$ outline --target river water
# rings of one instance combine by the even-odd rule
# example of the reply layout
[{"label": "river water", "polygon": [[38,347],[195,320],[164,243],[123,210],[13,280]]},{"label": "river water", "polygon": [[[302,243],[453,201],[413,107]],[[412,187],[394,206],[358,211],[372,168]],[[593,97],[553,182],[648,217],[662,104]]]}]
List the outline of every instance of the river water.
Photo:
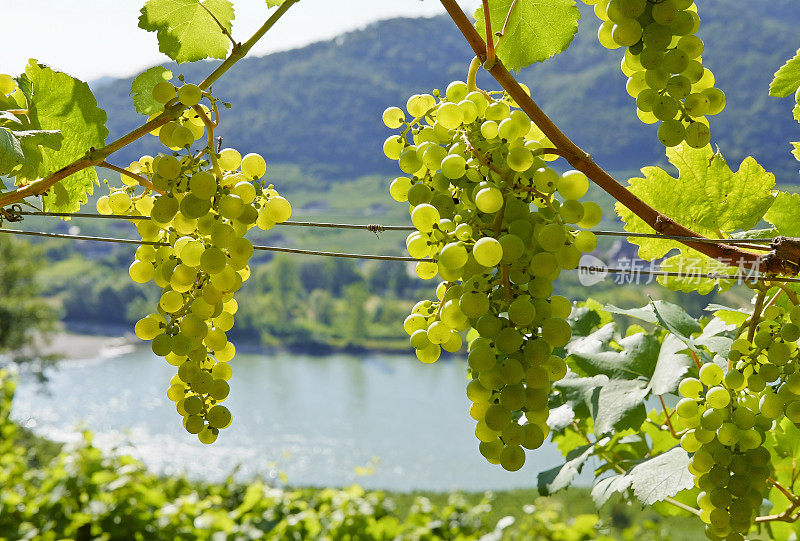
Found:
[{"label": "river water", "polygon": [[[143,347],[117,351],[114,355],[59,363],[44,388],[32,380],[22,379],[12,409],[12,417],[38,433],[61,442],[77,439],[82,427],[94,431],[96,444],[107,451],[114,448],[141,458],[152,470],[167,474],[184,473],[194,478],[219,481],[238,467],[236,478],[245,479],[257,475],[274,479],[284,472],[291,485],[340,486],[356,482],[366,487],[400,490],[478,490],[536,486],[536,473],[560,464],[560,454],[552,443],[529,453],[525,467],[512,474],[488,463],[479,455],[464,390],[466,367],[464,360],[444,360],[425,366],[412,356],[371,354],[315,357],[284,353],[238,355],[232,362],[231,394],[225,405],[233,412],[234,422],[213,445],[207,447],[185,432],[172,402],[166,397],[166,389],[175,369]],[[356,467],[374,464],[374,474],[357,475]]]}]

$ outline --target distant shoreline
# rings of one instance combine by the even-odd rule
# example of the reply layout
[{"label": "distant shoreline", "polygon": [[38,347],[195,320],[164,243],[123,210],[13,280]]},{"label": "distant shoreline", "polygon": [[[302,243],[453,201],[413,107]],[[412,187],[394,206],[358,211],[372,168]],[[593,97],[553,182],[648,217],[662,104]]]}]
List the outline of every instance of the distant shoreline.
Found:
[{"label": "distant shoreline", "polygon": [[[103,326],[97,324],[61,322],[66,326],[61,332],[54,333],[48,344],[39,344],[39,352],[46,354],[62,355],[69,360],[80,360],[102,356],[104,350],[113,349],[126,346],[147,346],[148,343],[137,338],[132,334],[131,330],[119,325]],[[353,346],[339,347],[317,343],[271,346],[232,337],[232,341],[235,345],[238,353],[253,354],[273,354],[283,352],[316,356],[322,356],[338,354],[360,355],[369,353],[378,354],[406,354],[413,357],[412,347],[371,347]],[[459,357],[460,353],[452,354],[442,351],[442,358]]]}]

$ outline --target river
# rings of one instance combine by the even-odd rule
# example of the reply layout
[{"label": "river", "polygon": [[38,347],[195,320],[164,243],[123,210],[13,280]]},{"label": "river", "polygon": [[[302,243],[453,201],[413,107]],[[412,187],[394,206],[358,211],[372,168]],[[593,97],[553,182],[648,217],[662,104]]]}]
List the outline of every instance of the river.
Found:
[{"label": "river", "polygon": [[[560,454],[552,443],[529,453],[524,468],[512,474],[487,463],[478,452],[464,389],[466,364],[463,360],[443,360],[428,366],[407,355],[336,355],[317,357],[289,354],[240,354],[232,362],[231,394],[226,403],[235,418],[231,427],[222,431],[217,442],[207,447],[185,432],[172,402],[166,397],[166,389],[175,369],[144,347],[131,347],[89,359],[61,361],[49,374],[49,383],[43,388],[30,377],[20,381],[11,416],[40,435],[61,441],[78,439],[81,427],[94,431],[96,444],[105,450],[129,453],[142,459],[151,470],[166,474],[184,473],[194,478],[219,481],[238,467],[236,475],[239,480],[258,475],[275,480],[284,471],[290,485],[341,486],[357,482],[365,487],[398,490],[484,490],[535,486],[537,472],[560,464]],[[374,474],[357,476],[355,468],[374,464]]]}]

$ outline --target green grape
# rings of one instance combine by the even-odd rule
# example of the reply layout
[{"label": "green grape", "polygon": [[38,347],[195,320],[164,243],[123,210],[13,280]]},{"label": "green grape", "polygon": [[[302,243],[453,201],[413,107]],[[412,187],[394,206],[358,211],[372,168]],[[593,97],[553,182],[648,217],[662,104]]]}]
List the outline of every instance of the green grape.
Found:
[{"label": "green grape", "polygon": [[477,262],[484,267],[493,267],[501,261],[503,254],[503,249],[500,243],[496,239],[489,237],[483,237],[475,243],[472,250],[472,254]]},{"label": "green grape", "polygon": [[557,185],[557,190],[560,195],[566,199],[571,200],[576,200],[585,196],[588,191],[589,185],[588,179],[585,174],[579,171],[571,170],[564,173],[559,177]]},{"label": "green grape", "polygon": [[569,325],[565,320],[557,318],[548,318],[541,324],[542,336],[552,347],[561,347],[567,344],[572,335],[571,329]]},{"label": "green grape", "polygon": [[177,96],[179,101],[185,106],[190,107],[197,105],[202,98],[202,90],[197,85],[191,84],[186,84],[177,89]]},{"label": "green grape", "polygon": [[221,169],[225,171],[234,171],[238,169],[242,161],[241,154],[236,150],[232,148],[225,148],[220,151],[218,158],[218,163]]},{"label": "green grape", "polygon": [[730,394],[725,388],[717,386],[709,389],[706,395],[706,401],[711,408],[718,409],[726,408],[730,403]]},{"label": "green grape", "polygon": [[508,471],[517,471],[524,465],[525,459],[525,454],[522,448],[518,445],[506,445],[501,452],[499,458],[501,466]]},{"label": "green grape", "polygon": [[585,229],[589,229],[597,226],[602,221],[602,209],[595,201],[587,201],[583,203],[584,213],[583,217],[576,225]]},{"label": "green grape", "polygon": [[718,385],[722,382],[724,374],[721,367],[712,363],[705,363],[700,369],[699,374],[699,378],[703,385],[710,387]]},{"label": "green grape", "polygon": [[154,268],[152,263],[135,260],[129,267],[129,274],[132,280],[138,283],[145,283],[151,280],[154,275]]},{"label": "green grape", "polygon": [[685,131],[685,139],[688,145],[694,148],[702,148],[710,143],[710,130],[708,126],[701,122],[691,122]]},{"label": "green grape", "polygon": [[542,227],[537,236],[537,239],[540,245],[547,251],[554,252],[564,245],[567,239],[564,227],[556,223],[552,223]]},{"label": "green grape", "polygon": [[658,130],[658,137],[660,142],[666,147],[673,147],[678,145],[684,140],[685,134],[685,129],[681,122],[676,120],[664,120]]},{"label": "green grape", "polygon": [[393,129],[398,128],[404,124],[405,120],[405,115],[401,108],[395,107],[390,107],[383,111],[382,119],[384,123],[388,128]]},{"label": "green grape", "polygon": [[256,153],[249,153],[242,158],[241,165],[241,170],[243,174],[252,179],[261,179],[266,173],[266,163],[263,157]]},{"label": "green grape", "polygon": [[707,98],[709,103],[708,108],[705,114],[708,115],[715,115],[721,112],[725,108],[726,102],[726,97],[723,91],[714,87],[706,88],[700,92],[702,95]]},{"label": "green grape", "polygon": [[481,190],[476,194],[475,203],[479,210],[486,213],[493,213],[498,211],[503,206],[504,200],[502,193],[497,189],[492,187],[488,187]]}]

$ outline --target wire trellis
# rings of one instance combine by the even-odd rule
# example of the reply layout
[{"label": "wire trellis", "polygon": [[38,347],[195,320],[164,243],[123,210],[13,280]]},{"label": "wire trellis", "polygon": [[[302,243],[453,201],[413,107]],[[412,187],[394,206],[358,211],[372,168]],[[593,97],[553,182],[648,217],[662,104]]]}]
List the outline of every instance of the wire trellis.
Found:
[{"label": "wire trellis", "polygon": [[[586,273],[601,274],[623,274],[635,276],[657,276],[696,279],[732,280],[748,282],[768,281],[800,283],[800,278],[788,276],[775,276],[756,273],[750,274],[731,274],[664,271],[647,269],[633,269],[611,268],[603,266],[578,266],[575,270]],[[370,254],[360,254],[311,250],[273,246],[253,245],[254,250],[279,252],[319,256],[359,259],[410,262],[435,262],[430,258],[423,258],[419,259],[406,256],[397,256]],[[0,233],[39,237],[104,242],[139,245],[170,246],[167,242],[152,241],[55,233],[15,230],[17,229],[0,228]]]}]

